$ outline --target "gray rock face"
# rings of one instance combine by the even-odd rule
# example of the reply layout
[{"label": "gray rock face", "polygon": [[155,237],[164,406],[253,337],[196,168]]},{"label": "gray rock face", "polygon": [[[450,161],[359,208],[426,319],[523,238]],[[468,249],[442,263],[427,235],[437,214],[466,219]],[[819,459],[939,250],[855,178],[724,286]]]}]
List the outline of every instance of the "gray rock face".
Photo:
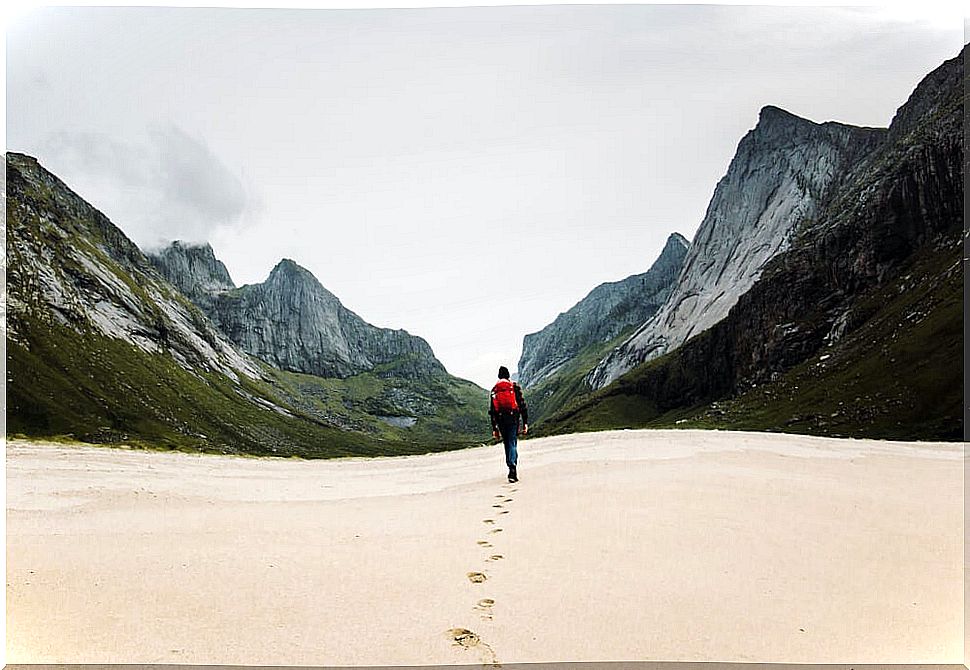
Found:
[{"label": "gray rock face", "polygon": [[383,329],[369,324],[347,308],[308,271],[289,259],[284,259],[273,269],[265,282],[235,288],[223,264],[216,259],[209,246],[191,247],[177,242],[152,258],[156,266],[202,308],[221,331],[244,351],[280,369],[328,377],[346,378],[365,371],[375,371],[379,374],[413,379],[446,373],[427,342],[402,330]]},{"label": "gray rock face", "polygon": [[629,277],[620,281],[601,284],[591,291],[586,297],[539,332],[526,335],[523,344],[523,352],[518,365],[519,381],[524,386],[534,385],[549,377],[584,348],[592,344],[608,342],[628,327],[640,325],[656,312],[667,298],[682,268],[690,244],[681,234],[675,233],[670,235],[661,254],[647,272]]},{"label": "gray rock face", "polygon": [[742,139],[724,177],[720,180],[690,249],[682,273],[664,305],[625,342],[602,361],[587,379],[593,388],[601,388],[639,364],[672,350],[724,318],[745,292],[756,282],[767,262],[787,249],[799,225],[809,225],[818,214],[819,206],[842,175],[884,138],[886,130],[853,127],[833,122],[817,124],[775,107],[762,108],[757,126]]},{"label": "gray rock face", "polygon": [[210,244],[194,245],[175,240],[171,245],[158,253],[147,253],[148,258],[164,277],[195,303],[207,309],[216,296],[235,287],[233,282],[224,264],[216,258]]}]

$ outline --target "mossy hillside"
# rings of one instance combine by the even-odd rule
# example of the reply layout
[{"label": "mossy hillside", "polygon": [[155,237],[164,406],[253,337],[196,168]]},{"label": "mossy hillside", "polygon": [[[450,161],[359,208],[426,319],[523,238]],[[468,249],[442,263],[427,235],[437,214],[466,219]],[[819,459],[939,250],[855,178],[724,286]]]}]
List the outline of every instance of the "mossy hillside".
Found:
[{"label": "mossy hillside", "polygon": [[[423,380],[415,380],[396,377],[383,377],[370,372],[343,379],[318,377],[301,373],[273,370],[269,374],[275,391],[289,404],[319,420],[345,429],[363,432],[390,441],[406,441],[433,446],[465,446],[488,437],[487,392],[470,382],[443,375]],[[394,425],[394,418],[415,422],[407,427]]]},{"label": "mossy hillside", "polygon": [[22,321],[18,327],[29,347],[20,342],[8,342],[7,431],[34,437],[64,436],[91,443],[125,442],[142,446],[212,452],[315,457],[383,453],[382,446],[372,439],[323,426],[291,412],[289,416],[271,408],[274,399],[257,395],[217,373],[197,373],[183,369],[167,354],[148,354],[127,343],[92,332],[81,334],[63,325]]},{"label": "mossy hillside", "polygon": [[632,332],[634,328],[627,328],[619,335],[608,342],[591,344],[584,348],[551,376],[539,383],[523,390],[525,400],[528,404],[530,421],[535,430],[535,435],[541,435],[543,431],[543,422],[563,409],[591,394],[592,390],[584,379],[606,354],[625,340]]},{"label": "mossy hillside", "polygon": [[[28,436],[69,438],[92,443],[124,443],[155,448],[258,455],[298,456],[307,458],[409,454],[459,448],[479,443],[487,434],[487,420],[483,420],[476,436],[470,426],[466,433],[445,432],[449,421],[460,423],[466,420],[461,410],[435,418],[412,435],[405,430],[364,432],[347,431],[323,422],[320,417],[287,404],[285,396],[267,381],[242,379],[237,383],[218,373],[200,373],[184,369],[165,353],[148,354],[125,342],[94,333],[79,334],[69,327],[27,320],[18,326],[29,346],[19,342],[8,342],[8,433]],[[471,388],[450,389],[456,408],[476,394]],[[379,421],[360,412],[354,418],[364,424],[379,425]]]},{"label": "mossy hillside", "polygon": [[[958,249],[952,249],[946,254],[928,254],[905,275],[868,296],[862,309],[874,309],[874,316],[840,343],[821,351],[774,382],[704,408],[681,426],[777,431],[846,437],[864,437],[910,440],[929,439],[962,440],[963,336],[963,276]],[[660,417],[652,424],[661,425],[684,418]]]},{"label": "mossy hillside", "polygon": [[625,374],[606,387],[592,392],[571,397],[542,422],[539,428],[542,434],[554,435],[616,429],[645,427],[664,412],[657,406],[650,394],[644,392],[639,383],[641,376],[659,373],[677,379],[689,378],[693,369],[683,365],[678,355],[679,349],[647,362]]}]

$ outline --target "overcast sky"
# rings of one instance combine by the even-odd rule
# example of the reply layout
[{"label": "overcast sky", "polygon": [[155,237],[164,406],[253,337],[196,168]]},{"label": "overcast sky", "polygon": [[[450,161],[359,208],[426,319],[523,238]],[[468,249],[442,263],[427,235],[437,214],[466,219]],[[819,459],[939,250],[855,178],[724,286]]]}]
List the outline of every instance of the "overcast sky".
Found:
[{"label": "overcast sky", "polygon": [[372,10],[272,10],[175,8],[47,8],[20,15],[7,32],[7,148],[32,154],[147,250],[171,239],[210,242],[238,285],[262,281],[283,256],[306,267],[349,308],[374,325],[404,329],[426,338],[451,373],[490,386],[500,363],[516,368],[524,334],[541,329],[597,285],[647,270],[673,230],[691,239],[742,135],[756,124],[759,108],[770,103],[813,120],[885,127],[922,77],[962,47],[964,26],[881,9],[648,5],[545,6]]}]

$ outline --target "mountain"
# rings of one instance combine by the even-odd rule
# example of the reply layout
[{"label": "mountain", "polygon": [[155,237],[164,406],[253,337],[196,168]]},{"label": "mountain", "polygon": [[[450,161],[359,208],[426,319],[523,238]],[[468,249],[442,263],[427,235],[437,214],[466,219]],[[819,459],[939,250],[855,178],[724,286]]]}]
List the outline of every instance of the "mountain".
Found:
[{"label": "mountain", "polygon": [[772,106],[762,108],[757,125],[741,141],[724,177],[720,180],[686,258],[683,270],[664,305],[627,340],[601,362],[587,380],[593,388],[601,388],[641,363],[672,350],[725,317],[734,303],[757,281],[766,263],[789,247],[798,225],[807,225],[818,216],[820,207],[848,170],[880,143],[887,132],[883,129],[859,128],[833,122],[817,124]]},{"label": "mountain", "polygon": [[325,377],[347,378],[363,372],[417,379],[447,374],[426,341],[405,331],[374,327],[348,309],[307,270],[286,258],[275,265],[266,282],[235,288],[223,264],[217,260],[208,245],[195,247],[176,241],[160,253],[149,256],[160,272],[202,308],[225,335],[243,350],[279,369]]},{"label": "mountain", "polygon": [[620,281],[600,284],[578,303],[539,332],[526,335],[523,342],[523,350],[518,366],[519,380],[524,387],[533,386],[548,378],[585,348],[593,344],[610,341],[630,326],[638,326],[652,316],[665,301],[682,267],[689,244],[681,234],[675,233],[670,235],[661,254],[647,272],[629,277]]},{"label": "mountain", "polygon": [[[863,140],[825,180],[827,185],[800,219],[793,221],[785,248],[766,262],[749,288],[737,297],[726,316],[673,350],[669,343],[678,339],[650,340],[645,336],[676,311],[663,310],[622,349],[625,358],[613,356],[597,369],[602,384],[627,367],[630,371],[596,392],[577,399],[548,422],[546,431],[557,432],[625,426],[668,425],[707,426],[905,439],[958,439],[962,436],[963,298],[964,94],[964,51],[926,77],[896,114],[887,132],[862,130]],[[657,340],[667,353],[632,368],[649,355],[646,345]],[[705,239],[699,234],[690,255],[700,254]],[[794,179],[810,184],[799,172]]]},{"label": "mountain", "polygon": [[[327,379],[276,369],[241,350],[184,294],[163,277],[143,253],[114,224],[30,156],[7,153],[7,428],[10,434],[199,451],[314,457],[419,453],[476,444],[487,432],[486,393],[471,383],[441,375],[416,381],[364,372],[348,380]],[[236,291],[224,267],[215,260],[209,248],[185,248],[171,255],[168,269],[179,274],[187,292],[199,300]],[[298,269],[283,267],[279,274],[300,273]]]}]

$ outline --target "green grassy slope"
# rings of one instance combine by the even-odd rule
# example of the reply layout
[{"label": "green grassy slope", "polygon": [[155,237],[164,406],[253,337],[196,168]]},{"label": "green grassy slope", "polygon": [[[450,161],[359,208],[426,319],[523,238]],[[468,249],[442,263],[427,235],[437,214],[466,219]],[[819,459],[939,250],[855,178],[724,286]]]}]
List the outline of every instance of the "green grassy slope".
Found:
[{"label": "green grassy slope", "polygon": [[272,369],[269,375],[274,392],[289,405],[318,420],[350,430],[362,432],[389,442],[404,441],[444,448],[452,448],[478,442],[488,437],[487,392],[470,382],[443,375],[423,380],[411,380],[394,377],[382,377],[374,373],[365,373],[345,379],[324,378]]},{"label": "green grassy slope", "polygon": [[[166,354],[148,354],[123,341],[93,333],[82,336],[66,326],[29,321],[21,324],[19,341],[7,341],[7,430],[10,435],[57,437],[96,443],[124,443],[155,448],[316,458],[355,455],[397,455],[460,448],[487,438],[488,424],[484,412],[484,391],[472,385],[434,389],[452,403],[450,409],[420,419],[413,429],[394,428],[358,409],[344,407],[344,416],[351,429],[303,405],[313,404],[309,392],[297,403],[295,376],[266,368],[267,381],[243,378],[237,383],[218,373],[203,373],[183,368]],[[332,388],[336,397],[364,405],[379,398],[381,379],[326,380],[305,376],[304,388]]]},{"label": "green grassy slope", "polygon": [[[866,297],[870,307],[880,306],[873,317],[843,341],[822,351],[773,382],[707,408],[680,425],[804,433],[836,436],[905,439],[962,439],[963,333],[963,276],[959,247],[946,252],[925,254],[904,276]],[[671,422],[669,416],[653,422],[657,425]]]},{"label": "green grassy slope", "polygon": [[615,338],[607,342],[592,344],[583,349],[550,377],[533,386],[524,389],[524,397],[528,405],[530,422],[537,427],[536,435],[541,435],[543,422],[568,407],[587,397],[593,390],[583,380],[607,353],[621,343],[629,336],[633,329],[628,328]]},{"label": "green grassy slope", "polygon": [[148,354],[123,341],[93,333],[79,334],[66,326],[29,321],[20,324],[20,340],[7,342],[8,434],[32,436],[61,436],[94,443],[124,442],[148,447],[268,455],[332,456],[380,452],[379,444],[369,437],[341,432],[294,415],[286,416],[273,408],[256,383],[245,379],[238,385],[219,373],[199,373],[182,368],[167,354]]}]

